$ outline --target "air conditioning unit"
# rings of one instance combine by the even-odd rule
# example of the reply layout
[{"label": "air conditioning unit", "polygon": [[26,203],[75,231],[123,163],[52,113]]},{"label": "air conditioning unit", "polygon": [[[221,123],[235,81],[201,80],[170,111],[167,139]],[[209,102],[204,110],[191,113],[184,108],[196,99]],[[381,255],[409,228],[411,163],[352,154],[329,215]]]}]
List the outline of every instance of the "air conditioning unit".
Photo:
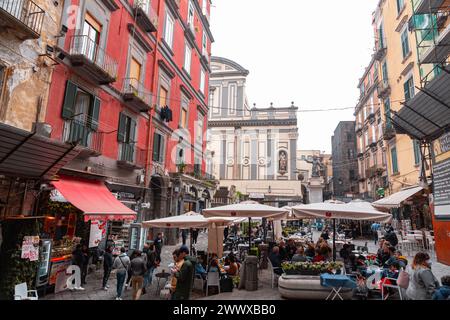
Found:
[{"label": "air conditioning unit", "polygon": [[35,134],[49,138],[51,137],[52,127],[50,124],[43,122],[37,122],[33,123],[33,131],[37,133]]}]

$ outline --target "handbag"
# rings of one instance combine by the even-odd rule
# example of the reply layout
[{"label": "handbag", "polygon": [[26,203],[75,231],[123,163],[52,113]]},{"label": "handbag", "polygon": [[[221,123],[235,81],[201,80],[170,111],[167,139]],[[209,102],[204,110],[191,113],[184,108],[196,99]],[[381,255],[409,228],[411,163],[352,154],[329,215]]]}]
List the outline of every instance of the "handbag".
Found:
[{"label": "handbag", "polygon": [[397,280],[397,284],[400,288],[407,289],[409,285],[410,278],[409,273],[404,270],[401,270],[398,276]]},{"label": "handbag", "polygon": [[233,281],[231,278],[227,277],[220,279],[220,291],[223,292],[232,292],[234,286]]}]

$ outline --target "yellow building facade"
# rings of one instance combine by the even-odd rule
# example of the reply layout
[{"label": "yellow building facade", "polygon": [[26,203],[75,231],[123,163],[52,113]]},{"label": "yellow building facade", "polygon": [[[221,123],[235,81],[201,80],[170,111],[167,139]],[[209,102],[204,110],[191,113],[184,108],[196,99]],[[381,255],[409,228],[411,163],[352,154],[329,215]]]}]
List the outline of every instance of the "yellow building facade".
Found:
[{"label": "yellow building facade", "polygon": [[410,27],[409,23],[413,13],[413,3],[408,0],[381,0],[378,5],[373,15],[373,24],[375,35],[375,58],[378,62],[379,71],[378,102],[382,108],[383,127],[382,128],[384,141],[383,156],[386,160],[386,164],[388,179],[388,186],[385,193],[394,193],[405,187],[419,184],[421,159],[419,143],[408,136],[403,134],[396,134],[392,127],[392,117],[398,111],[418,92],[416,87],[420,87],[420,71],[416,46],[415,32]]}]

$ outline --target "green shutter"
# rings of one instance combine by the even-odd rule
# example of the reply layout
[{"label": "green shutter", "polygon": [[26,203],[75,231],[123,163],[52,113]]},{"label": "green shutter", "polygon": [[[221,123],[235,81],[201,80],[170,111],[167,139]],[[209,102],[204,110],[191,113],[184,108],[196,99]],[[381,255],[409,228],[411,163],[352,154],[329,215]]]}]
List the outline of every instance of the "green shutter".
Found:
[{"label": "green shutter", "polygon": [[159,157],[160,151],[160,145],[161,137],[159,134],[155,133],[154,135],[153,150],[153,160],[158,162],[160,161]]},{"label": "green shutter", "polygon": [[132,143],[136,142],[136,121],[132,119],[130,119],[130,127],[129,142]]},{"label": "green shutter", "polygon": [[406,81],[404,84],[404,91],[405,101],[411,100],[410,99],[411,95],[410,92],[409,81]]},{"label": "green shutter", "polygon": [[93,99],[92,107],[91,112],[91,120],[89,123],[91,128],[96,131],[98,130],[99,121],[99,117],[101,100],[97,97],[94,96]]},{"label": "green shutter", "polygon": [[398,165],[397,156],[396,147],[393,147],[391,150],[392,163],[392,167],[393,171],[394,174],[399,172],[398,169]]},{"label": "green shutter", "polygon": [[420,163],[421,155],[420,146],[418,141],[417,140],[413,140],[413,144],[414,154],[415,165],[418,165]]},{"label": "green shutter", "polygon": [[68,80],[66,86],[65,96],[62,111],[62,118],[65,119],[71,119],[74,115],[75,102],[78,88],[75,84]]},{"label": "green shutter", "polygon": [[122,113],[120,113],[119,116],[119,122],[117,140],[120,142],[125,142],[126,121],[126,115]]}]

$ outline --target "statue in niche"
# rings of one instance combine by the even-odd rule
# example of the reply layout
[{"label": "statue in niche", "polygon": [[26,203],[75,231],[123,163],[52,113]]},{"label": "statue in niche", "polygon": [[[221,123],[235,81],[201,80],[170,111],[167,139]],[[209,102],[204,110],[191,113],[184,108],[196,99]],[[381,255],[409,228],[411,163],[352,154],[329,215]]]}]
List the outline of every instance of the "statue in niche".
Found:
[{"label": "statue in niche", "polygon": [[288,161],[287,158],[287,152],[285,151],[280,151],[279,154],[279,168],[278,172],[283,175],[284,174],[287,172]]},{"label": "statue in niche", "polygon": [[314,155],[313,160],[308,160],[306,159],[305,161],[312,164],[313,165],[312,169],[312,173],[311,177],[319,177],[323,176],[323,172],[324,168],[323,164],[321,162],[320,158]]}]

